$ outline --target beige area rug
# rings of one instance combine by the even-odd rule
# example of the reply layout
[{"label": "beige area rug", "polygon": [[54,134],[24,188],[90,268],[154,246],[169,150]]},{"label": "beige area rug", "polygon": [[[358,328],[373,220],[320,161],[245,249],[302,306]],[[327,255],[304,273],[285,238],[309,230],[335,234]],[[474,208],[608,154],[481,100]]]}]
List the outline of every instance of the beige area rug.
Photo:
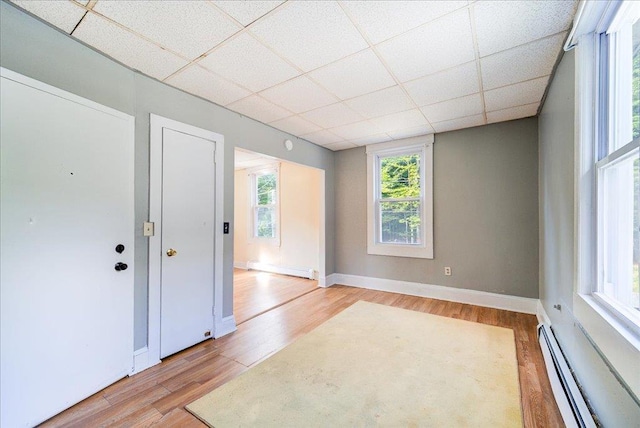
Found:
[{"label": "beige area rug", "polygon": [[252,369],[187,406],[188,410],[211,427],[309,427],[392,426],[475,427],[522,427],[519,382],[513,330],[359,301]]}]

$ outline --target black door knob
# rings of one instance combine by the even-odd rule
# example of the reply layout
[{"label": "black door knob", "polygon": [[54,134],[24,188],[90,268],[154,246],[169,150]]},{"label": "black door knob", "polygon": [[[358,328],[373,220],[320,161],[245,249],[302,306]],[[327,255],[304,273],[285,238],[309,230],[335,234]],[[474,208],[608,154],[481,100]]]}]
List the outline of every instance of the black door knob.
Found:
[{"label": "black door knob", "polygon": [[128,267],[128,265],[124,263],[120,262],[118,262],[117,264],[116,262],[115,269],[117,271],[123,271],[127,269]]},{"label": "black door knob", "polygon": [[125,246],[121,244],[119,244],[115,247],[115,251],[120,254],[122,254],[125,249]]}]

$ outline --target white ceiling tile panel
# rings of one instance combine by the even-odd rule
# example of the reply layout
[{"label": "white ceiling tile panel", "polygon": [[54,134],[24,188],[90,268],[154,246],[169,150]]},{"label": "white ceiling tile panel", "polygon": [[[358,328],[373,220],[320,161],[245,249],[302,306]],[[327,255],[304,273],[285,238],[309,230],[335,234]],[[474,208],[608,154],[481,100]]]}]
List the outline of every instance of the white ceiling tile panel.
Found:
[{"label": "white ceiling tile panel", "polygon": [[373,44],[377,44],[385,40],[438,18],[448,13],[467,5],[466,1],[349,1],[341,2],[359,26]]},{"label": "white ceiling tile panel", "polygon": [[557,33],[568,30],[571,24],[577,5],[577,1],[566,0],[556,1],[547,0],[541,1],[486,1],[476,2],[473,6],[475,18],[477,39],[480,57],[504,50]]},{"label": "white ceiling tile panel", "polygon": [[382,43],[377,46],[379,52],[399,80],[403,82],[427,75],[474,60],[475,56],[468,9],[465,8]]},{"label": "white ceiling tile panel", "polygon": [[434,129],[428,125],[422,125],[417,127],[406,128],[401,130],[389,132],[389,135],[394,139],[399,139],[430,134],[434,133]]},{"label": "white ceiling tile panel", "polygon": [[243,25],[246,26],[253,22],[283,3],[283,1],[246,0],[242,1],[234,1],[225,0],[221,1],[214,1],[214,4],[223,10]]},{"label": "white ceiling tile panel", "polygon": [[395,86],[345,101],[345,103],[357,112],[368,118],[377,117],[393,113],[404,111],[411,109],[414,105],[411,100],[399,86]]},{"label": "white ceiling tile panel", "polygon": [[276,128],[292,134],[298,136],[304,134],[306,134],[320,130],[320,127],[298,116],[292,116],[287,118],[276,121],[270,123],[270,125]]},{"label": "white ceiling tile panel", "polygon": [[226,106],[230,109],[257,120],[266,123],[281,119],[291,115],[292,113],[256,95],[252,95],[228,105]]},{"label": "white ceiling tile panel", "polygon": [[347,99],[361,95],[380,89],[394,85],[395,81],[375,54],[371,49],[367,49],[323,67],[309,73],[309,76],[342,99]]},{"label": "white ceiling tile panel", "polygon": [[206,2],[164,1],[98,1],[93,10],[158,43],[163,46],[192,60],[203,54],[242,28],[216,9]]},{"label": "white ceiling tile panel", "polygon": [[257,92],[299,75],[298,71],[283,60],[248,34],[242,34],[223,45],[201,60],[199,64],[253,91]]},{"label": "white ceiling tile panel", "polygon": [[488,91],[484,93],[486,109],[489,111],[499,110],[522,105],[540,102],[546,88],[550,76],[546,76],[541,78],[531,80]]},{"label": "white ceiling tile panel", "polygon": [[428,105],[455,98],[480,92],[478,77],[476,62],[471,62],[461,66],[415,80],[404,84],[404,86],[417,105],[421,106]]},{"label": "white ceiling tile panel", "polygon": [[269,100],[296,113],[300,113],[331,104],[337,101],[336,97],[332,95],[305,76],[301,76],[260,92],[260,95]]},{"label": "white ceiling tile panel", "polygon": [[86,13],[85,9],[68,1],[53,1],[49,0],[45,1],[29,0],[20,1],[12,0],[13,3],[48,22],[66,32],[71,33],[78,23]]},{"label": "white ceiling tile panel", "polygon": [[343,138],[336,135],[326,130],[321,130],[316,132],[308,134],[302,134],[300,137],[317,144],[324,145],[338,142],[343,140]]},{"label": "white ceiling tile panel", "polygon": [[475,94],[473,95],[467,96],[423,107],[421,109],[427,118],[431,123],[444,121],[462,117],[483,114],[484,108],[480,94]]},{"label": "white ceiling tile panel", "polygon": [[382,132],[389,132],[426,125],[428,124],[419,109],[415,109],[384,116],[370,120],[371,122],[378,126]]},{"label": "white ceiling tile panel", "polygon": [[332,105],[327,106],[308,112],[302,114],[302,116],[323,128],[332,128],[351,123],[361,121],[366,118],[355,112],[343,103],[337,103]]},{"label": "white ceiling tile panel", "polygon": [[89,1],[90,0],[75,0],[76,2],[81,4],[85,6],[88,5]]},{"label": "white ceiling tile panel", "polygon": [[226,105],[245,97],[252,93],[232,83],[227,81],[199,66],[194,64],[167,79],[166,83],[207,99],[221,105]]},{"label": "white ceiling tile panel", "polygon": [[500,110],[487,113],[487,122],[490,123],[500,122],[534,116],[535,116],[540,103],[534,103],[526,105]]},{"label": "white ceiling tile panel", "polygon": [[306,2],[290,2],[274,13],[255,23],[251,31],[289,60],[305,71],[309,71],[344,57],[368,47],[368,45],[337,3],[326,1],[308,1]]},{"label": "white ceiling tile panel", "polygon": [[330,129],[331,132],[337,135],[342,137],[347,140],[351,140],[365,137],[381,133],[381,130],[375,125],[368,121],[362,121]]},{"label": "white ceiling tile panel", "polygon": [[485,124],[483,114],[471,116],[451,120],[432,124],[434,129],[437,133],[444,132],[461,129],[483,125]]},{"label": "white ceiling tile panel", "polygon": [[380,133],[382,134],[377,134],[361,138],[350,140],[350,142],[359,146],[370,144],[374,144],[391,141],[393,138],[389,136],[389,135],[385,133]]},{"label": "white ceiling tile panel", "polygon": [[74,36],[119,61],[150,76],[162,80],[187,64],[185,60],[143,39],[92,13],[88,13],[74,32]]},{"label": "white ceiling tile panel", "polygon": [[484,89],[487,90],[543,76],[550,74],[562,47],[566,34],[562,33],[551,37],[540,40],[486,57],[481,59],[482,76]]},{"label": "white ceiling tile panel", "polygon": [[350,142],[342,141],[344,142],[339,142],[330,144],[326,144],[325,147],[333,151],[337,151],[347,149],[358,147],[357,145]]}]

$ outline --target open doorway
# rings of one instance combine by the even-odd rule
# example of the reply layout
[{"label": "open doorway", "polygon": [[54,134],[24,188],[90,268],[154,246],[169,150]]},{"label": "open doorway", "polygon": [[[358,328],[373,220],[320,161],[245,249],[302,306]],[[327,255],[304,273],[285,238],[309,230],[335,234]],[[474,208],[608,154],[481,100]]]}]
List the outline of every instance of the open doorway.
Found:
[{"label": "open doorway", "polygon": [[238,325],[317,289],[319,276],[324,273],[324,171],[241,149],[235,149],[234,239],[234,315]]}]

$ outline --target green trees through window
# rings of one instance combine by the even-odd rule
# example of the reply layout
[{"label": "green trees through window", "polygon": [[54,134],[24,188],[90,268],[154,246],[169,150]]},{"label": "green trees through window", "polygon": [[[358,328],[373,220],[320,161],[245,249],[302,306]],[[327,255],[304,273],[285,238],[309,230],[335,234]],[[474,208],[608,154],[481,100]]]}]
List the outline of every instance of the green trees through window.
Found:
[{"label": "green trees through window", "polygon": [[276,228],[277,176],[275,172],[255,175],[255,236],[261,238],[276,238]]}]

